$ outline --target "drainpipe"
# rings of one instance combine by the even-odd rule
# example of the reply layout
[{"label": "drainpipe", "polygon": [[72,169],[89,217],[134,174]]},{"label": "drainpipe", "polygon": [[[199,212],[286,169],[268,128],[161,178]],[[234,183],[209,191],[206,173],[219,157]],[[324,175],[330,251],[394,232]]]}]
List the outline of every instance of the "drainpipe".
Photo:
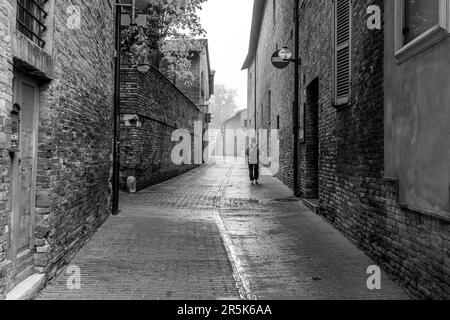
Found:
[{"label": "drainpipe", "polygon": [[[255,133],[256,137],[260,137],[259,136],[257,132],[257,105],[258,107],[257,98],[257,81],[258,69],[257,58],[257,54],[255,54],[255,72],[254,91],[254,95],[255,99],[254,103],[255,107],[254,109],[255,123],[254,122],[255,129]],[[258,142],[259,144],[259,141]]]},{"label": "drainpipe", "polygon": [[113,182],[112,180],[113,187],[112,214],[116,216],[119,212],[119,196],[120,180],[119,176],[120,170],[120,155],[119,151],[120,135],[120,73],[121,39],[121,4],[116,4],[116,23],[115,38],[116,42],[115,59],[115,82],[114,105],[114,128],[113,151]]},{"label": "drainpipe", "polygon": [[293,129],[294,143],[293,158],[294,186],[294,192],[295,196],[300,196],[299,165],[299,103],[299,74],[300,70],[299,55],[299,18],[300,0],[295,0],[295,56],[295,60],[294,91],[293,118]]}]

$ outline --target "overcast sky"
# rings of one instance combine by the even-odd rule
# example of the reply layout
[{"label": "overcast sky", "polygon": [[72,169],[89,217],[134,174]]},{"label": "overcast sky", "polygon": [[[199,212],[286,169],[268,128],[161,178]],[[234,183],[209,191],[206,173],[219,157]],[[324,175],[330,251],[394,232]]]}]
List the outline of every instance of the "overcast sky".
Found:
[{"label": "overcast sky", "polygon": [[248,51],[250,33],[252,16],[253,0],[209,0],[203,5],[203,9],[200,13],[203,26],[208,33],[209,47],[211,63],[211,68],[216,70],[215,84],[223,84],[229,89],[233,88],[237,90],[238,94],[237,101],[239,109],[245,109],[247,101],[247,73],[241,69]]}]

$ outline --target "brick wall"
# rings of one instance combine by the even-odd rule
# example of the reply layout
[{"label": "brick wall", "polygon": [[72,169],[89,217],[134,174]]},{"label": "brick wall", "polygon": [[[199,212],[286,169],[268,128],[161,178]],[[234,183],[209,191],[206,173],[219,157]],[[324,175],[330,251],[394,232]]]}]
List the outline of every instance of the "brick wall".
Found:
[{"label": "brick wall", "polygon": [[[121,185],[124,189],[128,176],[134,176],[137,180],[138,189],[146,188],[151,185],[174,177],[195,167],[195,165],[176,165],[172,162],[171,155],[172,150],[176,143],[171,141],[172,133],[177,129],[185,129],[189,131],[193,143],[194,121],[202,120],[202,114],[198,108],[162,74],[153,67],[145,76],[134,69],[123,69],[121,73],[122,77],[121,115],[122,113],[120,146],[121,156]],[[135,115],[138,120],[134,122],[126,124],[125,117]]]},{"label": "brick wall", "polygon": [[[353,0],[352,53],[352,102],[350,106],[336,110],[332,103],[332,28],[332,7],[330,1],[307,1],[302,15],[300,43],[306,44],[301,51],[305,81],[302,86],[303,100],[307,102],[307,87],[314,79],[319,78],[319,189],[320,213],[360,247],[414,296],[420,298],[446,298],[450,297],[449,284],[449,237],[448,220],[429,213],[405,210],[398,201],[398,182],[384,179],[384,90],[383,81],[384,31],[369,30],[366,25],[366,12],[368,4],[374,4],[383,8],[384,2],[375,0],[368,3]],[[307,142],[302,148],[302,167],[307,166],[310,153]],[[307,171],[302,174],[302,179],[311,180]],[[302,195],[307,196],[308,189]]]},{"label": "brick wall", "polygon": [[[69,3],[56,1],[53,8],[53,0],[47,3],[48,8],[52,8],[47,21],[49,29],[46,34],[51,36],[44,49],[40,49],[18,33],[15,27],[17,1],[9,0],[0,3],[0,75],[0,168],[2,179],[0,186],[0,300],[5,289],[5,278],[11,270],[3,267],[5,260],[4,252],[9,250],[10,235],[3,232],[10,229],[10,210],[7,206],[11,162],[6,146],[10,138],[10,123],[8,116],[12,107],[11,103],[13,67],[20,68],[22,72],[32,72],[40,86],[40,102],[37,169],[34,271],[47,274],[49,279],[60,271],[107,218],[111,211],[111,190],[113,99],[113,63],[114,33],[113,0],[74,0]],[[68,18],[67,7],[72,4],[81,8],[81,29],[69,29],[67,23]]]},{"label": "brick wall", "polygon": [[[384,34],[382,30],[368,30],[366,10],[368,5],[373,4],[383,9],[384,0],[353,1],[352,76],[352,104],[344,108],[336,109],[333,104],[333,11],[332,0],[312,0],[305,1],[300,12],[301,104],[305,104],[305,127],[301,118],[299,127],[305,130],[305,141],[300,148],[300,183],[302,197],[308,198],[314,195],[312,182],[317,174],[314,167],[316,145],[313,140],[315,120],[311,111],[310,94],[313,83],[318,80],[318,131],[319,145],[318,178],[319,212],[366,253],[395,280],[417,298],[450,298],[449,216],[441,213],[406,207],[399,202],[399,181],[384,178],[384,89],[383,82]],[[276,43],[293,48],[292,42],[286,38],[293,26],[290,14],[294,7],[289,1],[277,2],[280,9],[277,14],[278,26],[272,26],[272,1],[267,1],[263,18],[256,57],[249,68],[249,116],[254,124],[255,101],[254,84],[255,67],[257,69],[256,86],[257,124],[261,127],[261,117],[269,89],[274,100],[271,110],[281,115],[280,150],[281,157],[279,179],[292,188],[292,128],[293,70],[289,68],[279,71],[270,66],[270,56],[275,50]],[[287,19],[279,19],[282,11]]]},{"label": "brick wall", "polygon": [[55,80],[48,83],[42,94],[39,135],[38,179],[36,237],[37,247],[45,248],[35,255],[35,265],[51,277],[74,255],[110,214],[111,192],[113,101],[113,69],[114,21],[112,1],[87,0],[89,1],[71,1],[75,5],[79,5],[81,9],[81,29],[74,30],[67,28],[67,4],[57,1],[55,5],[55,21],[53,46],[56,59],[55,68]]},{"label": "brick wall", "polygon": [[12,71],[12,60],[10,43],[8,37],[10,33],[9,28],[12,18],[10,14],[13,10],[12,1],[2,1],[0,4],[0,167],[1,171],[0,192],[0,300],[4,297],[6,284],[7,261],[8,241],[10,234],[9,224],[10,222],[9,212],[7,205],[9,190],[9,177],[10,173],[9,162],[9,156],[7,150],[7,141],[6,137],[8,133],[7,124],[8,126],[8,116],[12,106],[12,80],[13,76]]}]

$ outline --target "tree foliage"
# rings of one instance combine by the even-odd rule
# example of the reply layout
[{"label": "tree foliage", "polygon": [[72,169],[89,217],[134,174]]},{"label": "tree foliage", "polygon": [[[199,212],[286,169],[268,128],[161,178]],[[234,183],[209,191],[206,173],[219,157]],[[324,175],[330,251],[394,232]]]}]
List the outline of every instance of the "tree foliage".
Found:
[{"label": "tree foliage", "polygon": [[135,66],[146,61],[150,52],[155,52],[159,51],[167,61],[167,72],[170,77],[174,77],[188,83],[193,80],[193,76],[190,70],[191,64],[189,59],[194,51],[198,51],[201,43],[192,40],[206,37],[206,32],[201,25],[198,13],[202,6],[207,0],[145,0],[145,6],[144,13],[146,13],[148,18],[148,22],[146,26],[125,27],[122,31],[122,53],[127,59],[131,65]]},{"label": "tree foliage", "polygon": [[213,128],[218,129],[222,128],[225,121],[226,121],[235,115],[239,108],[237,105],[236,100],[237,92],[233,89],[227,89],[224,85],[220,84],[216,84],[215,89],[215,93],[210,102],[210,112],[214,117],[211,126]]}]

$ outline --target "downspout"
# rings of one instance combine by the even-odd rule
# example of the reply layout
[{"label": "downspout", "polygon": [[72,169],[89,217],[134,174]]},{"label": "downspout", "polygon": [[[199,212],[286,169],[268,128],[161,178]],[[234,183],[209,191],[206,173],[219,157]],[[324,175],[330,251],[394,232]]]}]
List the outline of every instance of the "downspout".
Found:
[{"label": "downspout", "polygon": [[[255,60],[254,58],[255,64],[255,76],[254,91],[254,95],[255,99],[254,103],[255,107],[254,109],[255,123],[254,122],[255,130],[255,136],[259,138],[258,134],[257,133],[257,105],[258,107],[257,98],[257,79],[258,71],[257,66],[258,68],[257,59],[257,54],[255,54]],[[259,144],[259,141],[258,142]]]},{"label": "downspout", "polygon": [[293,112],[293,135],[294,139],[293,160],[294,186],[294,196],[300,196],[299,175],[299,74],[300,70],[299,49],[299,18],[300,0],[295,0],[295,59],[294,57],[295,63],[294,97]]},{"label": "downspout", "polygon": [[120,166],[119,150],[120,136],[120,70],[121,43],[121,4],[116,5],[116,23],[115,38],[116,42],[115,59],[115,83],[114,106],[114,124],[113,155],[113,179],[112,183],[113,187],[112,212],[113,215],[117,215],[119,212],[119,196],[120,180],[119,176]]}]

